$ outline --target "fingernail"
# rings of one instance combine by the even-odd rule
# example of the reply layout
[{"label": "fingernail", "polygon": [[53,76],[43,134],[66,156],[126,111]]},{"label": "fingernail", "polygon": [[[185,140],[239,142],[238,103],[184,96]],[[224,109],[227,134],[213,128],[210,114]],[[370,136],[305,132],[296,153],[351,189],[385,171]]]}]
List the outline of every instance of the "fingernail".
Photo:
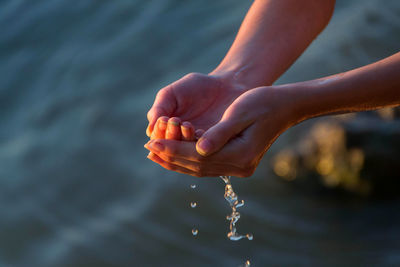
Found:
[{"label": "fingernail", "polygon": [[160,121],[164,123],[167,123],[169,119],[167,116],[162,116],[164,117],[160,117]]},{"label": "fingernail", "polygon": [[157,152],[160,152],[164,150],[164,145],[158,142],[153,142],[149,144],[149,147]]},{"label": "fingernail", "polygon": [[184,122],[180,125],[183,127],[187,129],[190,129],[190,125],[192,125],[188,122]]},{"label": "fingernail", "polygon": [[177,126],[180,124],[178,122],[172,121],[167,122],[171,124],[172,125]]},{"label": "fingernail", "polygon": [[206,139],[200,139],[197,144],[197,147],[200,154],[205,155],[212,149],[212,145],[210,141]]}]

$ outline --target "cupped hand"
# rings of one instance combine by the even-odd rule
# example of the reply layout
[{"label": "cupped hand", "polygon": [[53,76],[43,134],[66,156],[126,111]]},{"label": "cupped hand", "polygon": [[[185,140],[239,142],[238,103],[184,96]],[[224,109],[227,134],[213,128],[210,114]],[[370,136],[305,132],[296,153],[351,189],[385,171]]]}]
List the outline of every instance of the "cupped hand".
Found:
[{"label": "cupped hand", "polygon": [[146,132],[150,138],[157,120],[160,116],[174,117],[178,117],[183,121],[190,121],[196,129],[200,129],[207,130],[218,122],[229,105],[248,88],[234,81],[231,74],[220,74],[208,75],[197,73],[192,73],[185,76],[179,80],[165,87],[158,92],[154,103],[147,115],[149,122]]},{"label": "cupped hand", "polygon": [[278,136],[285,130],[297,122],[291,108],[293,103],[289,95],[289,91],[283,88],[275,87],[260,87],[248,91],[240,95],[224,110],[220,120],[206,131],[197,143],[191,142],[185,142],[173,140],[164,140],[158,139],[152,140],[145,146],[153,153],[150,159],[167,169],[199,177],[204,176],[210,176],[231,175],[241,177],[247,177],[252,175],[263,155]]}]

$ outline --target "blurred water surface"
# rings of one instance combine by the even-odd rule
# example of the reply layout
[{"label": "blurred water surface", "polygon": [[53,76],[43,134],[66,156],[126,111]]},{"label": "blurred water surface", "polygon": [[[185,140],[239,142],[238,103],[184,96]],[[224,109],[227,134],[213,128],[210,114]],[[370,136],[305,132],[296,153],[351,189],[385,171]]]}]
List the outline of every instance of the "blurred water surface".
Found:
[{"label": "blurred water surface", "polygon": [[[157,91],[163,86],[191,71],[207,72],[217,65],[230,45],[251,1],[140,0],[132,1],[49,1],[9,0],[0,2],[0,119],[0,266],[237,266],[250,259],[252,266],[297,265],[302,266],[400,266],[400,226],[399,201],[370,201],[342,199],[313,190],[303,190],[276,178],[269,169],[269,153],[251,179],[233,181],[235,190],[246,202],[238,228],[239,232],[252,232],[255,240],[234,242],[226,239],[227,223],[224,216],[230,212],[223,198],[224,186],[219,178],[198,179],[165,171],[146,159],[145,142],[146,114]],[[278,82],[294,82],[340,72],[375,61],[398,51],[400,40],[400,2],[396,0],[338,0],[334,17],[326,30],[297,62]],[[306,123],[285,133],[271,148],[271,153],[295,139],[296,133],[310,124]],[[199,230],[198,236],[192,237],[191,230],[195,224]],[[189,207],[190,201],[197,201],[198,206],[195,210]],[[197,191],[190,190],[191,183],[198,183]]]}]

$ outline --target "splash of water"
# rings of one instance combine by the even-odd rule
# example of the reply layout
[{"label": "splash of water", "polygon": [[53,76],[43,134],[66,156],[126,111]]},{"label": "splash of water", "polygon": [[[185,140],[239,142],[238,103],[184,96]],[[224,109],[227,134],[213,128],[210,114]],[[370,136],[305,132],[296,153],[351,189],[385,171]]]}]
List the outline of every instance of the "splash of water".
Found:
[{"label": "splash of water", "polygon": [[233,241],[237,241],[243,238],[247,238],[248,240],[252,240],[254,235],[250,234],[242,235],[238,233],[237,234],[236,224],[237,222],[240,218],[240,214],[237,210],[237,208],[241,207],[244,205],[244,201],[239,201],[237,195],[234,191],[230,181],[230,176],[220,176],[220,177],[225,183],[225,192],[224,197],[227,201],[232,209],[232,213],[226,217],[230,222],[229,229],[230,227],[230,231],[227,235],[229,239]]},{"label": "splash of water", "polygon": [[193,227],[192,232],[193,236],[196,236],[198,234],[198,230],[194,228]]}]

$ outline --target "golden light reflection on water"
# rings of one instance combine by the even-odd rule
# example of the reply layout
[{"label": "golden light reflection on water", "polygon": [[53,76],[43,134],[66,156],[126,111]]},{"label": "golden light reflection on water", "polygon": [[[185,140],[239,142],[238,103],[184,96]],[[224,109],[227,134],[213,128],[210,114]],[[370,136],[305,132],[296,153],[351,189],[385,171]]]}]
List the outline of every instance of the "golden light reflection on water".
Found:
[{"label": "golden light reflection on water", "polygon": [[392,108],[383,108],[376,110],[376,111],[380,117],[384,120],[389,121],[393,120],[395,117],[395,110]]},{"label": "golden light reflection on water", "polygon": [[291,150],[283,150],[275,157],[273,165],[274,172],[279,176],[286,180],[290,181],[295,179],[296,178],[296,174],[297,162],[295,156]]},{"label": "golden light reflection on water", "polygon": [[316,164],[316,169],[318,173],[325,176],[331,173],[332,173],[334,166],[334,160],[331,156],[331,154],[320,159],[317,165]]},{"label": "golden light reflection on water", "polygon": [[347,149],[346,144],[345,131],[339,124],[331,122],[323,122],[315,124],[308,135],[300,141],[296,147],[283,150],[276,155],[273,160],[273,169],[276,175],[286,180],[290,181],[295,179],[298,173],[304,173],[307,175],[314,173],[318,174],[323,185],[331,188],[338,187],[359,194],[366,195],[370,193],[371,189],[369,182],[361,179],[360,174],[364,164],[364,152],[358,148]]},{"label": "golden light reflection on water", "polygon": [[364,164],[364,152],[360,149],[358,149],[354,148],[356,149],[351,149],[348,154],[350,166],[354,171],[360,171],[362,168]]}]

